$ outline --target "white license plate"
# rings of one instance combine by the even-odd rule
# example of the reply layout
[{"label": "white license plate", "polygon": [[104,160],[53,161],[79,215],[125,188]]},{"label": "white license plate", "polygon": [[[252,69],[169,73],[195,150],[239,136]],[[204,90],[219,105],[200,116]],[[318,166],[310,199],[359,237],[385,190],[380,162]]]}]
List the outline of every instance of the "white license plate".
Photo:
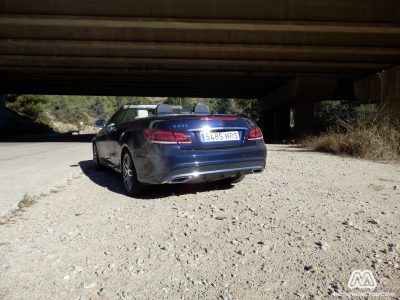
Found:
[{"label": "white license plate", "polygon": [[202,142],[217,142],[232,141],[236,141],[240,140],[240,136],[238,131],[228,131],[226,132],[202,132],[200,133],[200,137]]}]

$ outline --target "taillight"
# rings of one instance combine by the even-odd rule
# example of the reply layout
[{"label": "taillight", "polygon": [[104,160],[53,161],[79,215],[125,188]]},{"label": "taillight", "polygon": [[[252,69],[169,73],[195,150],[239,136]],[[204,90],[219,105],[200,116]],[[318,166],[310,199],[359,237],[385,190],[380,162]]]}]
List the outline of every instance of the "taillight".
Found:
[{"label": "taillight", "polygon": [[188,144],[192,143],[191,137],[190,137],[188,133],[180,131],[164,130],[154,130],[148,129],[144,131],[144,135],[146,139],[153,143],[164,144]]},{"label": "taillight", "polygon": [[255,128],[250,129],[247,139],[250,140],[258,140],[263,139],[263,135],[261,129],[259,127],[255,127]]},{"label": "taillight", "polygon": [[188,133],[180,131],[173,131],[173,133],[175,137],[177,143],[180,144],[191,144],[192,142],[192,140]]}]

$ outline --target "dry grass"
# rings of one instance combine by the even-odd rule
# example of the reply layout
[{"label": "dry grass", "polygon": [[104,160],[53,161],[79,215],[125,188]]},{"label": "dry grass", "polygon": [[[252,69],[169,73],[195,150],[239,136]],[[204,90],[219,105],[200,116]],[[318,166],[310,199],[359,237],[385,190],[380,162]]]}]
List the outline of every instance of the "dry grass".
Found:
[{"label": "dry grass", "polygon": [[33,205],[37,202],[36,201],[34,197],[30,196],[27,194],[25,194],[21,200],[20,200],[18,204],[18,208],[21,209],[32,206]]},{"label": "dry grass", "polygon": [[5,225],[9,223],[13,223],[17,217],[21,215],[25,210],[25,208],[31,207],[32,206],[37,203],[37,197],[31,196],[27,194],[25,194],[22,199],[18,202],[18,208],[12,210],[4,216],[0,218],[0,225]]},{"label": "dry grass", "polygon": [[312,150],[332,153],[337,154],[344,154],[366,159],[377,160],[400,160],[400,133],[398,127],[397,120],[381,113],[377,112],[372,115],[363,115],[361,114],[354,118],[343,119],[337,120],[337,124],[329,129],[327,132],[319,136],[306,138],[303,142],[303,145]]}]

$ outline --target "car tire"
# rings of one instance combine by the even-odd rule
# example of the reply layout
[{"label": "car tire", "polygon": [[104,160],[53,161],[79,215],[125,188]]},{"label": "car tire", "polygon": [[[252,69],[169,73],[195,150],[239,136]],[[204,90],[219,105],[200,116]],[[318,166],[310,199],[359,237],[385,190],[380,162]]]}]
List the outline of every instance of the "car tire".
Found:
[{"label": "car tire", "polygon": [[228,178],[221,180],[221,182],[222,184],[231,185],[241,182],[245,177],[245,175],[237,175],[237,176],[229,178]]},{"label": "car tire", "polygon": [[93,151],[93,160],[95,168],[99,170],[103,168],[100,162],[99,154],[98,153],[98,149],[96,143],[93,143],[92,149]]},{"label": "car tire", "polygon": [[140,194],[144,192],[144,186],[138,181],[137,176],[136,169],[135,169],[132,157],[129,151],[124,151],[122,156],[121,165],[121,171],[123,182],[125,189],[126,193],[131,196]]},{"label": "car tire", "polygon": [[239,175],[237,176],[236,176],[232,178],[231,179],[231,183],[234,184],[241,182],[245,177],[245,175]]}]

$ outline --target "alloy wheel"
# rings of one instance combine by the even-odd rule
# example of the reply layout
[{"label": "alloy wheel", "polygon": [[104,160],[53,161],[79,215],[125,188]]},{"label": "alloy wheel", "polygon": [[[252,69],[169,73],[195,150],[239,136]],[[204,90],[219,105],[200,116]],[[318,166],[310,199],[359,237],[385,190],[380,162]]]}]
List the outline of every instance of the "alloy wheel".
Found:
[{"label": "alloy wheel", "polygon": [[128,190],[126,191],[131,191],[133,187],[133,165],[132,160],[129,154],[127,152],[124,156],[123,161],[123,177],[125,188]]}]

